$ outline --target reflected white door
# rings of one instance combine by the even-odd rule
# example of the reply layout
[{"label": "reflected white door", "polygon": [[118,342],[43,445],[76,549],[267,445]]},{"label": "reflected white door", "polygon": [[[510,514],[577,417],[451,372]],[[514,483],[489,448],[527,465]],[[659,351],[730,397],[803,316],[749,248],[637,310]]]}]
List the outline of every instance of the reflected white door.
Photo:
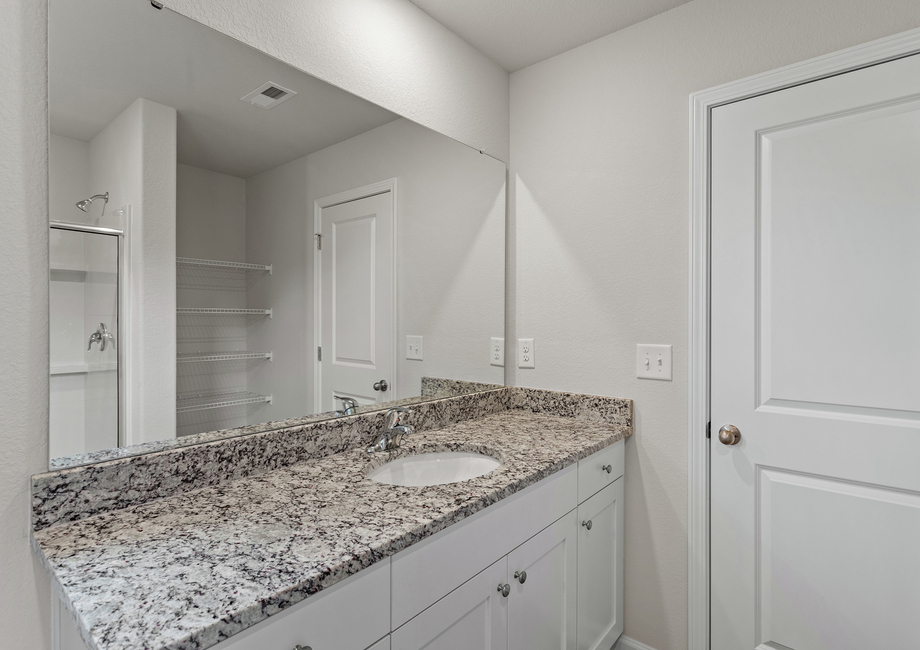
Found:
[{"label": "reflected white door", "polygon": [[394,363],[393,297],[394,293],[393,220],[391,192],[384,193],[324,208],[321,215],[322,320],[321,404],[318,412],[339,409],[343,404],[333,396],[350,397],[362,405],[393,399]]},{"label": "reflected white door", "polygon": [[[906,58],[714,109],[712,115],[711,602],[712,649],[789,648],[796,650],[920,649],[920,346],[920,56]],[[719,428],[731,424],[742,432],[738,445],[721,444]]]}]

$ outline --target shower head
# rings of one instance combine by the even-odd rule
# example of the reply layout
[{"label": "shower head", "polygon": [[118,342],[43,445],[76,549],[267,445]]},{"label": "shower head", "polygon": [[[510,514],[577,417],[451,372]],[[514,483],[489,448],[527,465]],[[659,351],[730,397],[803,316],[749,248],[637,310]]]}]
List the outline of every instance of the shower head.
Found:
[{"label": "shower head", "polygon": [[109,193],[107,192],[104,194],[98,194],[91,197],[87,199],[82,200],[76,203],[76,207],[85,212],[87,212],[89,207],[95,199],[103,199],[104,202],[102,214],[104,215],[105,204],[107,204],[109,197]]}]

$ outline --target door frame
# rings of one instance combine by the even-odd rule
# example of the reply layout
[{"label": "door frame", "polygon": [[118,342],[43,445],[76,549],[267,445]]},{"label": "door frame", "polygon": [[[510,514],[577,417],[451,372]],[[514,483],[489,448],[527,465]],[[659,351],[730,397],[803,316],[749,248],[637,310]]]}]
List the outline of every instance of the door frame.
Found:
[{"label": "door frame", "polygon": [[689,650],[710,650],[710,468],[709,459],[710,383],[710,155],[711,111],[716,107],[907,56],[920,53],[920,28],[908,31],[702,91],[690,95],[691,160],[690,165],[689,371],[688,428],[689,441],[688,614]]},{"label": "door frame", "polygon": [[397,229],[398,225],[397,178],[388,179],[314,200],[314,228],[309,237],[308,247],[312,247],[313,259],[313,345],[309,353],[312,358],[314,384],[312,412],[316,412],[321,403],[322,389],[322,365],[318,357],[317,350],[322,346],[322,251],[318,249],[317,236],[322,232],[322,210],[337,205],[389,192],[391,203],[392,222],[390,244],[392,255],[392,346],[393,358],[392,375],[388,380],[393,394],[397,394],[398,386],[397,357],[398,344],[397,319],[397,293],[398,287],[397,264],[398,242]]}]

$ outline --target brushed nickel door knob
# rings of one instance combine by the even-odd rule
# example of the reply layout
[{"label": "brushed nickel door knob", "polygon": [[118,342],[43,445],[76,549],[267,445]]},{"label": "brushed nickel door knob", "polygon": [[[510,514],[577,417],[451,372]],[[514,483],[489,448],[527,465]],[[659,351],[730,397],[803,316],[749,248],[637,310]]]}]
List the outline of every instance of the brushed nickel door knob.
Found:
[{"label": "brushed nickel door knob", "polygon": [[373,384],[373,390],[381,392],[386,392],[388,389],[388,384],[386,380],[381,380]]},{"label": "brushed nickel door knob", "polygon": [[719,431],[719,441],[725,445],[734,445],[741,441],[741,432],[735,425],[723,425]]}]

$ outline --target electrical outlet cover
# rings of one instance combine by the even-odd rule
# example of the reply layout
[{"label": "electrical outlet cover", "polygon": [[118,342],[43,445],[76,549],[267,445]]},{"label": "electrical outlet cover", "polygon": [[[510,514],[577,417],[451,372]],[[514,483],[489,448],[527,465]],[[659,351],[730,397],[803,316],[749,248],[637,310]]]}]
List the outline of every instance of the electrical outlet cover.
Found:
[{"label": "electrical outlet cover", "polygon": [[518,339],[518,367],[531,369],[535,368],[535,362],[534,339]]},{"label": "electrical outlet cover", "polygon": [[672,345],[664,345],[637,344],[636,372],[638,378],[662,380],[672,381]]},{"label": "electrical outlet cover", "polygon": [[492,337],[490,341],[490,347],[489,351],[490,365],[494,366],[503,367],[504,365],[504,339],[500,338]]}]

